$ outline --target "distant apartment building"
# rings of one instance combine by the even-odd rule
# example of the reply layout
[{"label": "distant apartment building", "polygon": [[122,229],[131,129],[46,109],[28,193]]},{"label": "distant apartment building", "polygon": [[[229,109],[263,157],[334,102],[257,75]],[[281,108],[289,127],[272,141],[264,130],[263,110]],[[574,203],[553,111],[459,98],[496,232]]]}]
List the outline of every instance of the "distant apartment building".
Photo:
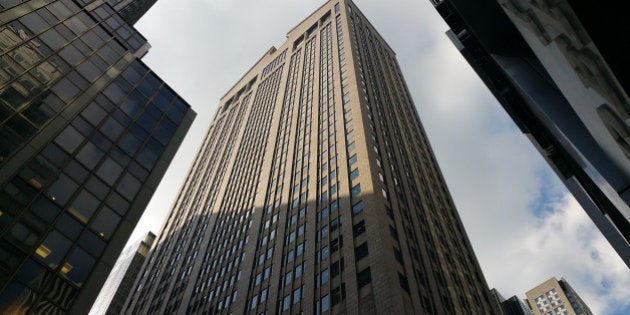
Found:
[{"label": "distant apartment building", "polygon": [[574,315],[578,314],[589,315],[593,314],[589,308],[569,284],[565,279],[558,280],[555,278],[551,278],[532,289],[526,292],[527,300],[529,306],[533,311],[535,315]]}]

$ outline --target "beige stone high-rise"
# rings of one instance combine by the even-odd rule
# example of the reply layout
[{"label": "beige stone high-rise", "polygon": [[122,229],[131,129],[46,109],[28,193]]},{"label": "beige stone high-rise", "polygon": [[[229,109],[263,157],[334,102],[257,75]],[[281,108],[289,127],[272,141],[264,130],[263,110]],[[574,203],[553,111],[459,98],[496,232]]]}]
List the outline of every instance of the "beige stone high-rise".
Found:
[{"label": "beige stone high-rise", "polygon": [[492,314],[487,286],[432,152],[392,50],[351,1],[329,1],[289,32],[285,43],[278,48],[271,48],[224,96],[199,153],[181,190],[151,256],[137,281],[135,291],[125,305],[127,314]]},{"label": "beige stone high-rise", "polygon": [[554,277],[544,282],[532,289],[526,292],[527,302],[529,306],[533,311],[535,315],[593,315],[590,309],[568,283],[564,278],[558,280]]}]

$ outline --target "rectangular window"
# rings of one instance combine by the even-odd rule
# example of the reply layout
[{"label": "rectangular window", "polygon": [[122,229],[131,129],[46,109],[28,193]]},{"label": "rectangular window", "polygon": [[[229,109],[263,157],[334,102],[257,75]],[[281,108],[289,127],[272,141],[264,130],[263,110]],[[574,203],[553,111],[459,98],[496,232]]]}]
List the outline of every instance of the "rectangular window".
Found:
[{"label": "rectangular window", "polygon": [[296,289],[293,292],[293,304],[295,304],[299,302],[302,296],[302,289],[301,287]]},{"label": "rectangular window", "polygon": [[359,176],[359,172],[358,168],[353,170],[352,170],[350,174],[349,175],[351,181],[355,179]]},{"label": "rectangular window", "polygon": [[361,213],[363,210],[363,205],[362,201],[360,201],[356,203],[352,206],[352,211],[353,215],[355,215]]},{"label": "rectangular window", "polygon": [[350,152],[354,150],[356,146],[356,144],[354,141],[347,146],[347,151]]},{"label": "rectangular window", "polygon": [[330,252],[333,253],[343,246],[343,240],[342,236],[338,236],[340,237],[330,241]]},{"label": "rectangular window", "polygon": [[295,279],[301,277],[303,270],[303,264],[301,263],[296,266],[294,270],[294,275]]},{"label": "rectangular window", "polygon": [[331,277],[333,278],[340,274],[344,269],[344,262],[343,257],[342,259],[331,264],[331,268],[330,266],[331,272]]},{"label": "rectangular window", "polygon": [[353,186],[351,190],[351,197],[353,198],[357,197],[361,190],[360,184],[356,184],[358,185]]},{"label": "rectangular window", "polygon": [[345,299],[345,283],[341,283],[343,284],[339,287],[334,288],[331,293],[332,303],[333,306],[339,303],[344,299]]},{"label": "rectangular window", "polygon": [[361,288],[370,283],[372,279],[371,278],[371,274],[370,269],[369,267],[357,273],[357,284],[358,288]]},{"label": "rectangular window", "polygon": [[330,302],[329,297],[330,296],[326,295],[321,299],[321,312],[323,313],[329,311],[330,307]]},{"label": "rectangular window", "polygon": [[364,233],[366,229],[364,220],[361,220],[361,221],[354,225],[353,228],[353,236],[356,237]]},{"label": "rectangular window", "polygon": [[368,249],[367,242],[362,243],[362,244],[355,248],[355,261],[359,261],[364,258],[368,256]]}]

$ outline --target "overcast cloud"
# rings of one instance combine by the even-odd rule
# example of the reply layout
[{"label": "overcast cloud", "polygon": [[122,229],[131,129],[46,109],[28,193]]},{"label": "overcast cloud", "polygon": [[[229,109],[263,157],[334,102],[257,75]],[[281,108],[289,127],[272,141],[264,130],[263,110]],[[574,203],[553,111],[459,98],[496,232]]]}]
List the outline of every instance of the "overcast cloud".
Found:
[{"label": "overcast cloud", "polygon": [[[444,34],[448,28],[427,0],[391,1],[357,0],[356,3],[397,53],[400,65],[444,174],[490,287],[496,287],[506,298],[515,294],[522,298],[527,290],[553,276],[566,278],[596,314],[630,314],[630,272],[572,197],[568,193],[529,141],[514,125]],[[131,240],[139,238],[149,230],[158,231],[206,131],[221,96],[273,45],[282,45],[286,33],[325,1],[300,0],[216,0],[190,1],[160,0],[137,26],[153,47],[143,60],[193,106],[198,116],[178,154],[134,234]]]}]

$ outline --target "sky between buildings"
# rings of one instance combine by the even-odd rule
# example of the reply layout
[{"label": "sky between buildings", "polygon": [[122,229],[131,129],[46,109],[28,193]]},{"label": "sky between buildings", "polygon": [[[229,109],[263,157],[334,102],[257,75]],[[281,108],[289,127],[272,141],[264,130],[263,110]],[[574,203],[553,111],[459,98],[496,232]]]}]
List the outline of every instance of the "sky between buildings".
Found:
[{"label": "sky between buildings", "polygon": [[[395,51],[410,91],[489,285],[498,289],[504,296],[519,295],[551,277],[565,277],[596,314],[630,314],[630,272],[524,135],[520,132],[444,34],[447,28],[428,0],[355,0],[357,5]],[[324,0],[204,0],[188,1],[160,0],[136,26],[153,47],[143,60],[193,107],[199,115],[129,242],[143,237],[148,230],[158,232],[206,132],[220,98],[272,45],[279,47],[284,41],[286,33],[322,4]]]}]

